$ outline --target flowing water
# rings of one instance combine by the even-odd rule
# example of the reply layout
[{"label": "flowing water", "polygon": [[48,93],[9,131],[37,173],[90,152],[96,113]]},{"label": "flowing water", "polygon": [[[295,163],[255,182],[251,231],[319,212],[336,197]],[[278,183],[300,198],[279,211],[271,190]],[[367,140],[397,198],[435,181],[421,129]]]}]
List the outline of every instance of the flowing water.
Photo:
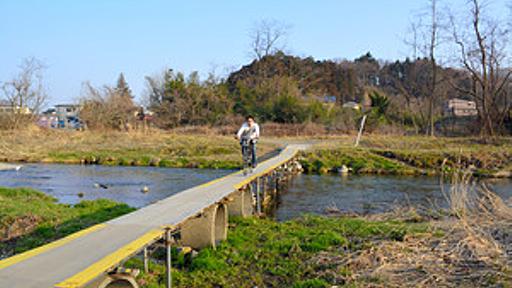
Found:
[{"label": "flowing water", "polygon": [[[85,199],[89,200],[101,198],[106,198],[125,203],[133,207],[142,207],[186,189],[228,174],[231,170],[187,169],[148,167],[94,166],[43,164],[26,164],[18,171],[0,171],[0,186],[15,187],[30,187],[44,192],[56,198],[63,203],[75,204]],[[329,175],[302,175],[295,176],[281,194],[279,203],[275,215],[278,220],[291,219],[305,213],[314,213],[323,214],[328,209],[365,214],[385,212],[397,206],[422,206],[428,208],[446,207],[447,203],[440,187],[439,178],[433,177],[410,177],[359,175],[349,175],[344,177]],[[512,180],[508,179],[494,180],[486,180],[497,194],[509,202],[512,196]],[[149,189],[148,193],[141,192],[144,187]]]},{"label": "flowing water", "polygon": [[[172,195],[178,192],[223,176],[233,172],[228,170],[167,168],[151,167],[135,167],[88,165],[26,164],[18,171],[0,171],[0,186],[13,187],[28,187],[42,191],[56,198],[62,203],[74,204],[86,199],[91,200],[101,198],[105,198],[125,203],[133,207],[139,208]],[[143,193],[144,186],[148,188],[149,192]]]},{"label": "flowing water", "polygon": [[[345,176],[319,175],[308,175],[302,174],[294,178],[280,196],[280,202],[275,215],[278,220],[285,220],[293,218],[305,213],[325,214],[327,210],[336,210],[341,212],[363,214],[370,214],[386,212],[398,207],[405,207],[409,206],[435,209],[446,208],[448,204],[445,195],[450,192],[447,183],[442,190],[439,177],[384,176],[380,175],[349,175]],[[486,182],[494,192],[510,203],[512,202],[512,179],[487,179]]]}]

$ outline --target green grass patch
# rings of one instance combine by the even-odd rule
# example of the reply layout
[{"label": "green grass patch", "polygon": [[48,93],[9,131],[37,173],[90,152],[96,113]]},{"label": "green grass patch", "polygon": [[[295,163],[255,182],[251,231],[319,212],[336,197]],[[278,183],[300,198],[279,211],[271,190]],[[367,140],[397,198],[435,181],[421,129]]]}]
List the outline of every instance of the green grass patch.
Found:
[{"label": "green grass patch", "polygon": [[83,201],[75,205],[61,204],[54,198],[36,190],[24,188],[0,188],[0,236],[0,249],[5,253],[10,254],[22,252],[44,244],[91,226],[117,217],[135,210],[127,205],[104,199],[89,201]]},{"label": "green grass patch", "polygon": [[[174,287],[329,287],[334,284],[329,276],[319,277],[315,272],[328,268],[310,259],[325,250],[334,255],[344,255],[349,251],[367,248],[370,244],[370,239],[383,239],[401,241],[406,234],[426,232],[429,228],[426,224],[408,224],[400,222],[372,222],[356,218],[331,218],[308,215],[301,218],[285,222],[278,222],[268,219],[246,218],[234,218],[231,224],[233,228],[229,230],[227,241],[221,243],[217,249],[202,249],[190,265],[182,266],[178,264],[173,271]],[[145,287],[164,287],[163,266],[152,262],[153,267],[158,266],[148,274],[141,274],[140,279]],[[141,268],[142,263],[139,259],[130,260],[127,266]],[[339,272],[348,276],[351,271],[345,270]],[[178,255],[173,255],[173,262],[178,259]]]},{"label": "green grass patch", "polygon": [[481,176],[491,176],[499,171],[510,171],[512,164],[512,150],[511,139],[505,138],[488,143],[478,139],[468,138],[443,138],[411,137],[395,136],[397,137],[369,136],[364,138],[359,147],[355,149],[347,139],[340,141],[333,140],[327,143],[318,144],[311,150],[303,153],[301,162],[307,172],[316,173],[327,173],[336,172],[338,168],[344,165],[352,169],[353,173],[389,174],[402,175],[418,175],[422,174],[431,175],[454,171],[455,169],[471,167],[475,170],[475,174]]},{"label": "green grass patch", "polygon": [[355,148],[341,147],[339,148],[317,149],[309,151],[303,153],[301,163],[306,172],[323,174],[336,172],[336,170],[344,165],[352,169],[353,173],[391,174],[410,175],[416,175],[423,174],[422,170],[393,159],[390,159],[372,152],[367,149],[361,148]]}]

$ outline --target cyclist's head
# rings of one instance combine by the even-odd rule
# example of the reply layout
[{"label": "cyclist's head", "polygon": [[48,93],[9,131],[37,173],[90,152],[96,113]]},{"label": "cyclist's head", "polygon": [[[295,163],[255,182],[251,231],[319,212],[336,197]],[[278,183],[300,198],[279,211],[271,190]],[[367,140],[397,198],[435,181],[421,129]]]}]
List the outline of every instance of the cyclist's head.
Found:
[{"label": "cyclist's head", "polygon": [[251,125],[255,123],[254,117],[251,115],[247,115],[246,118],[246,122]]}]

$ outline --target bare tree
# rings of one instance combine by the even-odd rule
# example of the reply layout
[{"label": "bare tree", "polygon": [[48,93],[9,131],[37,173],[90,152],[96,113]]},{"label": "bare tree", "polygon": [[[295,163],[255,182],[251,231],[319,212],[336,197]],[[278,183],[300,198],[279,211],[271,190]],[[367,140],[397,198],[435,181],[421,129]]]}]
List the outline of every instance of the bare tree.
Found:
[{"label": "bare tree", "polygon": [[[412,35],[412,39],[404,41],[412,48],[414,60],[415,60],[419,57],[429,59],[430,65],[430,85],[428,93],[426,97],[428,124],[425,128],[425,133],[433,137],[435,133],[434,125],[435,113],[435,106],[439,96],[438,89],[438,84],[441,80],[439,79],[437,55],[436,56],[437,49],[440,43],[439,31],[441,26],[439,22],[440,17],[438,7],[438,0],[428,0],[428,12],[417,18],[418,20],[410,24],[410,28]],[[429,18],[425,22],[424,18]]]},{"label": "bare tree", "polygon": [[437,97],[437,93],[438,73],[436,57],[436,49],[439,43],[438,34],[439,25],[438,23],[437,0],[430,0],[430,10],[431,21],[429,25],[429,33],[430,37],[428,43],[428,53],[431,66],[432,76],[431,83],[431,87],[429,101],[429,132],[430,136],[434,136],[434,104]]},{"label": "bare tree", "polygon": [[95,88],[89,82],[84,83],[83,90],[83,96],[81,102],[82,110],[81,108],[80,115],[87,125],[89,129],[107,130],[111,129],[128,131],[132,127],[135,120],[135,114],[138,108],[134,105],[130,90],[122,74],[119,78],[117,86],[113,87],[105,85],[101,88]]},{"label": "bare tree", "polygon": [[254,26],[251,32],[250,52],[251,56],[260,61],[263,57],[274,54],[278,51],[284,50],[286,46],[285,39],[289,32],[289,26],[273,19],[264,19],[254,24]]},{"label": "bare tree", "polygon": [[33,121],[48,98],[43,80],[43,72],[46,68],[44,64],[35,58],[29,58],[24,60],[21,66],[19,74],[14,77],[10,80],[3,83],[1,87],[4,99],[10,106],[10,111],[5,114],[2,120],[2,126],[12,129],[17,129]]},{"label": "bare tree", "polygon": [[458,22],[452,14],[451,18],[452,38],[459,51],[459,61],[466,71],[472,81],[472,89],[465,89],[461,87],[455,87],[460,91],[474,99],[477,104],[481,125],[481,134],[487,136],[494,136],[502,126],[511,107],[509,96],[506,90],[509,86],[512,70],[508,68],[509,62],[505,51],[509,34],[506,26],[500,21],[485,14],[485,8],[479,0],[471,0],[469,4],[470,16],[470,24],[463,21]]},{"label": "bare tree", "polygon": [[419,42],[419,31],[423,24],[422,23],[420,18],[418,21],[414,21],[409,24],[409,30],[408,32],[410,33],[409,37],[411,38],[406,38],[403,40],[405,44],[411,48],[412,52],[412,59],[414,60],[418,58]]}]

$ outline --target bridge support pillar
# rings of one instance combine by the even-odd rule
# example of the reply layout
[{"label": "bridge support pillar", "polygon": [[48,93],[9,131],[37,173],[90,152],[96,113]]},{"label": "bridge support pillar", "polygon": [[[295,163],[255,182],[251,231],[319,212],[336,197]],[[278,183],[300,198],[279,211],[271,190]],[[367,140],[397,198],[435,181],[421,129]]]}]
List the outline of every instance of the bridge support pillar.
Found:
[{"label": "bridge support pillar", "polygon": [[249,189],[243,189],[235,192],[230,196],[231,200],[228,204],[228,210],[230,216],[238,216],[245,217],[249,216],[253,214],[254,206],[254,199],[252,193]]},{"label": "bridge support pillar", "polygon": [[136,281],[134,277],[132,275],[120,274],[112,274],[114,275],[110,275],[103,279],[103,281],[96,287],[99,288],[139,288],[139,286]]},{"label": "bridge support pillar", "polygon": [[181,239],[182,245],[191,247],[194,249],[199,249],[207,247],[211,247],[215,248],[218,243],[227,238],[228,210],[225,204],[218,204],[205,209],[199,216],[190,219],[186,221],[181,228]]}]

